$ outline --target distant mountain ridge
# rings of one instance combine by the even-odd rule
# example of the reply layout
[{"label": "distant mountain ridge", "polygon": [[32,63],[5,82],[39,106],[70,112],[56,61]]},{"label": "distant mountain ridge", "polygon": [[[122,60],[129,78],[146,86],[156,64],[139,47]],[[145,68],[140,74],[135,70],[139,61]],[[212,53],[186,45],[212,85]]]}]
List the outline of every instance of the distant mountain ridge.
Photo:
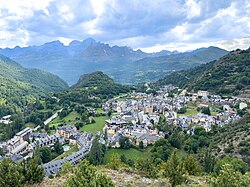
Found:
[{"label": "distant mountain ridge", "polygon": [[142,80],[146,78],[146,81],[155,80],[156,80],[165,76],[173,72],[185,69],[188,69],[211,61],[219,58],[227,54],[228,52],[222,49],[215,47],[210,47],[206,48],[203,48],[188,52],[165,56],[144,58],[135,62],[137,70],[143,69],[144,71],[148,72],[148,77],[146,76],[139,78]]},{"label": "distant mountain ridge", "polygon": [[[25,67],[32,68],[36,68],[54,73],[62,78],[71,85],[75,84],[78,78],[83,74],[98,71],[102,71],[112,77],[116,82],[128,84],[132,84],[147,81],[155,80],[163,77],[167,73],[196,66],[201,63],[205,63],[219,58],[228,53],[227,51],[213,47],[203,49],[200,51],[184,53],[180,53],[176,51],[171,52],[166,50],[156,53],[146,53],[140,50],[134,50],[126,46],[112,46],[96,41],[91,38],[81,41],[73,40],[67,47],[59,41],[50,42],[40,46],[19,47],[0,49],[0,53],[16,61]],[[189,58],[188,63],[184,60],[188,57]]]},{"label": "distant mountain ridge", "polygon": [[214,61],[186,70],[179,71],[171,74],[157,81],[155,85],[161,86],[167,84],[173,84],[181,88],[185,88],[196,91],[199,90],[207,90],[213,93],[224,95],[236,95],[242,90],[250,89],[250,48],[246,50],[239,50],[233,51],[218,60]]}]

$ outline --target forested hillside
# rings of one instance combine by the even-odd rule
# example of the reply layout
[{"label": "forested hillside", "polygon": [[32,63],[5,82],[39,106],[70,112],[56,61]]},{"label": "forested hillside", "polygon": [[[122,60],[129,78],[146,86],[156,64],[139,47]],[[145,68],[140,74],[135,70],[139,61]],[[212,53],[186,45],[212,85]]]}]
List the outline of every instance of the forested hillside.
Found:
[{"label": "forested hillside", "polygon": [[100,86],[104,84],[114,84],[114,81],[107,75],[102,72],[99,71],[88,74],[83,75],[79,78],[78,83],[71,87],[74,88],[88,87],[95,86]]},{"label": "forested hillside", "polygon": [[178,53],[179,54],[164,55],[156,57],[150,57],[144,58],[129,64],[127,64],[126,69],[121,69],[114,73],[114,77],[118,76],[125,73],[125,78],[132,84],[144,82],[149,82],[157,80],[171,73],[176,71],[185,70],[211,61],[216,60],[228,53],[227,51],[216,47],[210,47],[206,48],[201,48],[190,52]]},{"label": "forested hillside", "polygon": [[210,62],[206,64],[187,70],[176,72],[156,82],[155,85],[173,84],[182,88],[188,88],[188,90],[195,90],[193,91],[202,90],[207,90],[213,93],[224,95],[234,95],[238,94],[240,90],[250,89],[250,49],[246,50],[239,50],[233,51],[219,60]]},{"label": "forested hillside", "polygon": [[99,71],[88,74],[82,75],[77,83],[70,88],[70,90],[63,92],[59,94],[62,101],[66,101],[69,100],[73,102],[89,104],[94,103],[102,103],[104,98],[105,99],[112,98],[117,95],[126,93],[137,88],[131,87],[133,86],[128,86],[115,83],[113,79],[112,79],[107,75],[100,71]]},{"label": "forested hillside", "polygon": [[0,105],[4,105],[6,103],[15,103],[19,105],[24,104],[25,100],[36,96],[45,94],[51,92],[56,92],[64,90],[68,87],[66,83],[58,77],[50,73],[39,70],[33,69],[27,69],[22,67],[22,66],[8,58],[0,55]]}]

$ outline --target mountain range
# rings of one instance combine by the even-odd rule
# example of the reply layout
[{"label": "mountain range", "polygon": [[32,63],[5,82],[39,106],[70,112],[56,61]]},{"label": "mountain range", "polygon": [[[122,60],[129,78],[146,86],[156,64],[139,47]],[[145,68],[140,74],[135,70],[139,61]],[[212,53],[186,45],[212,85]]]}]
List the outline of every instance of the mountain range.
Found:
[{"label": "mountain range", "polygon": [[133,84],[148,81],[156,80],[163,77],[171,72],[190,68],[219,58],[228,53],[227,51],[216,47],[201,48],[190,52],[181,53],[177,51],[172,52],[165,50],[155,53],[146,53],[140,50],[134,50],[125,46],[112,46],[96,41],[91,38],[81,41],[73,40],[67,47],[59,41],[50,42],[40,46],[17,47],[10,49],[11,48],[0,49],[0,54],[8,57],[19,63],[23,66],[29,68],[35,68],[47,71],[56,74],[66,81],[70,85],[75,84],[80,76],[84,74],[96,71],[102,71],[112,77],[117,82],[125,84]]}]

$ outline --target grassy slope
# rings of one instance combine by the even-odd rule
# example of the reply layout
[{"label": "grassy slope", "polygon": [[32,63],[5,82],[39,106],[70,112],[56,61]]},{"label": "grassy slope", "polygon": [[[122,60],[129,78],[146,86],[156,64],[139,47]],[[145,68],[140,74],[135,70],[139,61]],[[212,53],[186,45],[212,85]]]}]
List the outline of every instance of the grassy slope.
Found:
[{"label": "grassy slope", "polygon": [[72,112],[68,115],[62,119],[59,118],[61,117],[58,117],[51,121],[49,124],[50,127],[54,126],[57,127],[59,125],[66,123],[66,125],[73,125],[79,121],[80,120],[76,120],[76,118],[81,118],[81,115],[78,113],[74,111]]},{"label": "grassy slope", "polygon": [[28,123],[27,124],[26,122],[25,127],[33,128],[31,129],[35,128],[36,125],[34,123],[30,122]]},{"label": "grassy slope", "polygon": [[[56,127],[63,124],[70,125],[74,126],[76,123],[82,121],[75,118],[81,118],[81,115],[78,113],[74,111],[68,115],[62,119],[61,119],[58,117],[56,118],[52,121],[49,124],[50,127],[54,126]],[[102,130],[105,124],[105,120],[109,119],[109,117],[107,116],[102,116],[98,117],[94,117],[95,123],[86,125],[81,128],[81,131],[93,132],[91,133],[95,134],[99,131],[103,131]]]},{"label": "grassy slope", "polygon": [[64,158],[73,153],[78,151],[78,149],[76,145],[74,146],[72,146],[70,150],[66,152],[65,152],[54,159],[55,160],[63,159]]},{"label": "grassy slope", "polygon": [[101,116],[99,117],[94,117],[95,123],[86,125],[81,128],[81,131],[85,131],[90,132],[94,134],[95,134],[99,131],[103,132],[102,131],[105,124],[105,120],[109,119],[108,116]]},{"label": "grassy slope", "polygon": [[136,160],[140,158],[149,158],[151,154],[150,151],[150,147],[148,148],[144,151],[140,151],[136,149],[132,148],[128,149],[129,150],[123,149],[115,149],[113,148],[109,149],[105,156],[104,160],[104,164],[105,162],[106,164],[110,162],[110,159],[112,155],[113,154],[117,153],[118,154],[121,156],[123,154],[129,159],[131,159],[135,161]]},{"label": "grassy slope", "polygon": [[56,76],[50,73],[43,71],[35,69],[28,69],[24,68],[17,63],[5,57],[1,56],[0,57],[0,70],[1,86],[5,86],[7,88],[12,88],[9,86],[13,85],[13,89],[17,89],[16,91],[21,94],[23,93],[27,93],[28,92],[29,94],[40,93],[52,92],[61,91],[67,88],[67,85],[63,80]]}]

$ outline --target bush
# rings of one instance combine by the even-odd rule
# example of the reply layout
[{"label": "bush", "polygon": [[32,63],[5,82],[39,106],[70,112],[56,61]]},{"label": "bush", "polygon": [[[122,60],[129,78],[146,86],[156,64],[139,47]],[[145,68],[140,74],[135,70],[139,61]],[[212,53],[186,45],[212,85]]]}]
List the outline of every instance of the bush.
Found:
[{"label": "bush", "polygon": [[54,175],[50,174],[48,177],[49,179],[53,179],[54,177]]},{"label": "bush", "polygon": [[187,108],[186,107],[182,107],[181,109],[176,112],[179,114],[185,114],[187,112]]}]

